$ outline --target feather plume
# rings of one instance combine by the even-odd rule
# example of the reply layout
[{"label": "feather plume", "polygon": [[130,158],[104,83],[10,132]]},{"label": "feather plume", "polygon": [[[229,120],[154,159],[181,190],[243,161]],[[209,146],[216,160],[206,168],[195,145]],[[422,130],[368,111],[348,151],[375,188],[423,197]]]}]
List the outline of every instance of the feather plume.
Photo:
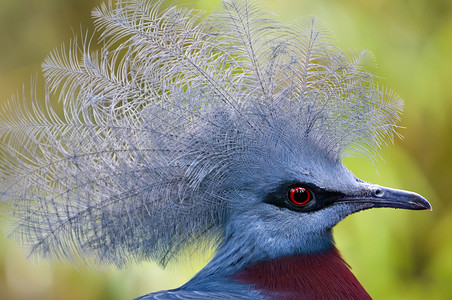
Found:
[{"label": "feather plume", "polygon": [[[296,152],[306,140],[336,161],[351,153],[371,154],[394,134],[402,103],[398,95],[380,86],[372,70],[373,60],[367,52],[347,52],[338,48],[329,34],[314,17],[294,25],[282,24],[256,4],[247,0],[226,1],[219,12],[207,17],[201,12],[174,7],[162,9],[162,1],[120,0],[102,5],[92,12],[97,27],[99,50],[92,50],[93,38],[87,35],[74,39],[69,45],[51,53],[42,64],[47,90],[44,106],[36,98],[12,99],[2,109],[0,119],[1,162],[0,173],[1,198],[11,207],[11,213],[17,221],[13,233],[23,244],[29,245],[32,254],[76,260],[80,258],[122,265],[128,262],[149,259],[165,264],[188,246],[202,238],[221,240],[232,204],[254,179],[264,174],[266,169],[283,167],[289,162],[283,153],[269,149],[284,147]],[[56,112],[61,106],[64,110],[61,116]]]}]

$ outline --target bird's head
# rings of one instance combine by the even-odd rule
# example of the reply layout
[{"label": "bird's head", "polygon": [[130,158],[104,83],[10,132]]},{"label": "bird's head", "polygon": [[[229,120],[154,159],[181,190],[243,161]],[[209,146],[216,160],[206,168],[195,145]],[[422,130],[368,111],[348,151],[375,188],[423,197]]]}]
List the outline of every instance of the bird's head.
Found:
[{"label": "bird's head", "polygon": [[292,26],[281,23],[249,1],[224,1],[224,9],[204,20],[190,11],[176,8],[160,9],[161,1],[119,1],[118,6],[106,5],[93,11],[103,44],[100,54],[91,54],[89,38],[72,43],[70,51],[53,52],[43,64],[49,96],[57,92],[64,109],[64,118],[59,118],[50,102],[45,110],[33,101],[33,110],[11,103],[2,113],[4,133],[0,133],[6,159],[0,171],[2,182],[1,195],[15,206],[13,214],[18,221],[15,233],[23,243],[32,245],[31,252],[78,260],[82,253],[91,258],[96,253],[99,261],[121,265],[130,260],[152,259],[163,264],[202,237],[219,241],[220,249],[232,239],[253,260],[298,253],[322,251],[332,246],[331,228],[349,214],[372,207],[389,207],[415,209],[430,208],[428,202],[417,194],[389,189],[362,182],[343,166],[342,159],[350,153],[372,154],[394,135],[402,104],[398,95],[380,85],[372,70],[372,59],[366,51],[358,52],[343,51],[331,43],[331,38],[314,17]]},{"label": "bird's head", "polygon": [[[211,165],[212,169],[217,176],[203,178],[207,185],[200,184],[202,192],[209,191],[205,198],[213,195],[222,209],[225,242],[240,246],[246,255],[246,263],[295,254],[305,254],[321,252],[331,249],[334,243],[331,230],[337,223],[350,214],[369,208],[387,207],[418,210],[430,208],[430,204],[421,196],[415,193],[383,187],[362,181],[356,177],[343,165],[335,147],[328,147],[323,134],[306,133],[306,129],[292,124],[293,114],[286,112],[271,120],[266,119],[257,129],[245,130],[246,126],[239,121],[243,118],[255,121],[257,114],[253,113],[244,117],[242,113],[226,119],[223,113],[216,123],[224,124],[214,137],[214,141],[205,142],[211,149],[211,164],[218,155],[217,169]],[[216,142],[220,146],[229,145],[230,149],[222,151],[213,146]],[[213,189],[205,189],[209,185]]]}]

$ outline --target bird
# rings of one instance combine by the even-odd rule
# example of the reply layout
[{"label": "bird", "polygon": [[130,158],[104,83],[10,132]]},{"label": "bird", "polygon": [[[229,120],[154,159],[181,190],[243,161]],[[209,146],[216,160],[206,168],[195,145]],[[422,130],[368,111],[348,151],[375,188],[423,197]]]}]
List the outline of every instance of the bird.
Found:
[{"label": "bird", "polygon": [[368,209],[385,207],[414,210],[432,209],[430,203],[418,193],[385,187],[363,181],[344,166],[343,159],[354,154],[378,160],[380,150],[396,137],[403,101],[395,92],[383,86],[375,72],[375,60],[368,51],[345,50],[338,47],[329,30],[315,17],[304,18],[294,25],[283,23],[256,1],[224,0],[221,8],[209,15],[201,11],[165,5],[164,1],[138,0],[118,0],[102,4],[92,12],[97,32],[77,35],[69,44],[51,52],[42,64],[46,91],[42,102],[34,92],[13,98],[3,105],[0,114],[0,197],[11,221],[11,237],[29,248],[30,255],[67,260],[74,263],[110,264],[122,267],[134,262],[153,261],[165,266],[185,252],[212,247],[215,254],[205,267],[179,288],[147,294],[140,299],[371,299],[335,246],[332,228],[348,215]]}]

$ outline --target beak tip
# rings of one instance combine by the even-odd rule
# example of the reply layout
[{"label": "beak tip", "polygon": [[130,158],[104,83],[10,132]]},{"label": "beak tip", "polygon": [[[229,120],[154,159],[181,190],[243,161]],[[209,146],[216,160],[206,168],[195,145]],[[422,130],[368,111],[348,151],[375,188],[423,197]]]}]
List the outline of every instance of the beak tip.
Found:
[{"label": "beak tip", "polygon": [[413,203],[418,206],[420,210],[427,210],[432,211],[433,209],[430,203],[423,197],[417,194],[415,194],[416,196],[415,200]]}]

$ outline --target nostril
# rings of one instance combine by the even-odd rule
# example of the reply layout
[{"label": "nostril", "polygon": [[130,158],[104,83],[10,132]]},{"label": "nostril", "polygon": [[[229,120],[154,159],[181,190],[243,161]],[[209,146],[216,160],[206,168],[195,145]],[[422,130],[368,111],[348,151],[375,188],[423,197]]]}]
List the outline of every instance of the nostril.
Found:
[{"label": "nostril", "polygon": [[374,195],[377,197],[382,197],[384,194],[383,190],[378,188],[374,190]]}]

